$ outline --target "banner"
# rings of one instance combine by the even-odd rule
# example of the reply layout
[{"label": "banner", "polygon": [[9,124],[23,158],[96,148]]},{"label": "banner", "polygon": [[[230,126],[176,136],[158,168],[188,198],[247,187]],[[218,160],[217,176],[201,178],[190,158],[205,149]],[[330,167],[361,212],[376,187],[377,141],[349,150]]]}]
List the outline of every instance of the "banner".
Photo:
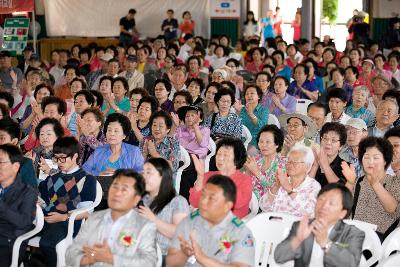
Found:
[{"label": "banner", "polygon": [[3,40],[2,48],[11,52],[12,55],[21,55],[23,50],[27,44],[29,24],[29,18],[6,18],[4,23]]},{"label": "banner", "polygon": [[175,13],[175,17],[180,23],[182,20],[182,13],[187,10],[192,13],[192,19],[196,22],[195,33],[196,34],[208,37],[209,29],[209,0],[137,0],[133,1],[119,0],[51,0],[49,1],[44,1],[46,24],[47,34],[50,36],[68,36],[91,37],[108,37],[119,36],[119,20],[128,13],[129,9],[134,8],[138,12],[135,16],[136,26],[142,37],[155,37],[162,33],[161,28],[162,21],[166,18],[166,10],[173,9]]},{"label": "banner", "polygon": [[237,18],[237,20],[240,16],[240,1],[238,0],[211,0],[210,3],[210,17],[213,18]]},{"label": "banner", "polygon": [[7,14],[15,12],[30,12],[34,10],[34,0],[0,0],[0,14]]}]

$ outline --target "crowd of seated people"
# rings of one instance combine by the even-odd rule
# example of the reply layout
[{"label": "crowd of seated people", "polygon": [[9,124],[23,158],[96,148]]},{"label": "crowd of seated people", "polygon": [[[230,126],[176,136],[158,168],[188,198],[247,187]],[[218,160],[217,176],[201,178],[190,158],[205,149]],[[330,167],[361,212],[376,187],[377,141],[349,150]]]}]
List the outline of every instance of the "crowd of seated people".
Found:
[{"label": "crowd of seated people", "polygon": [[[93,205],[96,195],[96,181],[100,182],[105,195],[96,213],[88,212],[77,217],[74,232],[75,241],[67,252],[67,262],[74,266],[102,263],[117,266],[129,266],[130,260],[147,267],[155,265],[156,241],[161,249],[164,264],[181,267],[188,260],[198,266],[214,266],[218,263],[235,263],[239,266],[251,266],[247,257],[252,257],[253,237],[241,220],[248,215],[251,200],[258,202],[260,209],[256,212],[283,212],[299,218],[297,233],[292,231],[289,239],[280,245],[276,256],[282,263],[290,258],[283,249],[297,249],[311,232],[320,248],[316,253],[338,253],[336,244],[319,235],[343,226],[342,219],[349,217],[377,225],[377,234],[383,241],[400,223],[400,110],[400,43],[394,44],[389,53],[379,50],[373,58],[369,58],[373,45],[348,40],[345,51],[337,51],[334,41],[322,42],[316,37],[287,45],[281,36],[273,37],[265,48],[257,36],[241,41],[244,45],[233,48],[228,35],[212,36],[207,44],[204,38],[187,33],[179,39],[160,36],[134,42],[127,47],[123,45],[102,47],[94,43],[88,47],[74,46],[70,51],[62,49],[52,51],[52,63],[22,65],[22,70],[10,65],[12,55],[7,51],[0,51],[0,258],[0,266],[10,266],[12,245],[16,238],[30,229],[36,201],[41,205],[45,217],[39,245],[49,267],[57,266],[56,244],[67,236],[67,223],[73,210]],[[232,255],[213,244],[207,249],[207,230],[217,234],[227,228],[238,237],[224,237],[238,254]],[[329,197],[343,207],[328,214],[321,205],[330,206]],[[190,159],[189,166],[179,175],[182,158],[187,151]],[[217,145],[208,167],[205,161],[212,143]],[[358,247],[364,236],[357,232],[359,239],[351,241]],[[22,261],[27,243],[22,243],[20,257]],[[313,230],[309,230],[308,219],[314,219]],[[175,18],[169,10],[167,22]],[[81,219],[89,219],[81,228]]]}]

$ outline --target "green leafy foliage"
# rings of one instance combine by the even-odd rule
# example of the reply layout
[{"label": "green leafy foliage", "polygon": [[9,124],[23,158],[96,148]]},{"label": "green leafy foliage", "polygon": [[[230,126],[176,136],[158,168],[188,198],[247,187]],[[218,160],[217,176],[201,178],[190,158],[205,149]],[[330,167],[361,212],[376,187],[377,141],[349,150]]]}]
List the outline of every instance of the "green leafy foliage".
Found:
[{"label": "green leafy foliage", "polygon": [[338,0],[323,0],[323,17],[327,19],[328,20],[330,24],[334,24],[336,21],[338,13]]}]

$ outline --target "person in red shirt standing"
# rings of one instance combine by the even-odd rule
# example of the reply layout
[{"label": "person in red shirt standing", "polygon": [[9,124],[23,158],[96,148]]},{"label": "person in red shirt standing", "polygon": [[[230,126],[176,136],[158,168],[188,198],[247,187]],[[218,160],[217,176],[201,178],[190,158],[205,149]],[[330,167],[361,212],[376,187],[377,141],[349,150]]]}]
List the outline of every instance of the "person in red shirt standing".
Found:
[{"label": "person in red shirt standing", "polygon": [[276,7],[276,12],[273,18],[275,22],[273,27],[276,34],[276,36],[282,36],[282,31],[281,27],[282,21],[282,16],[280,14],[280,7]]},{"label": "person in red shirt standing", "polygon": [[190,34],[194,35],[195,21],[193,20],[192,19],[191,13],[188,11],[184,11],[182,17],[183,19],[179,26],[179,28],[181,32],[180,42],[183,43],[184,43],[184,39],[183,39],[186,34]]}]

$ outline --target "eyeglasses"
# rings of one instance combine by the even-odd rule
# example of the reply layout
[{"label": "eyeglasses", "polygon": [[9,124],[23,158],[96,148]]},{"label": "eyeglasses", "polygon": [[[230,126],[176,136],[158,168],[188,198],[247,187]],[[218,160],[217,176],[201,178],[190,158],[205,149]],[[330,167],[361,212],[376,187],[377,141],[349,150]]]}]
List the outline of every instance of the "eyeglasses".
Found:
[{"label": "eyeglasses", "polygon": [[361,133],[362,131],[358,129],[353,129],[350,128],[346,129],[347,133],[352,135]]},{"label": "eyeglasses", "polygon": [[338,139],[332,139],[324,137],[321,139],[322,142],[327,143],[333,143],[331,144],[336,143],[341,141]]},{"label": "eyeglasses", "polygon": [[56,163],[60,162],[61,163],[65,163],[67,158],[69,157],[67,156],[63,156],[57,157],[59,156],[55,156],[51,159]]},{"label": "eyeglasses", "polygon": [[287,161],[286,165],[288,166],[291,165],[293,166],[294,165],[305,163],[304,161]]},{"label": "eyeglasses", "polygon": [[0,161],[0,164],[11,163],[11,161]]}]

